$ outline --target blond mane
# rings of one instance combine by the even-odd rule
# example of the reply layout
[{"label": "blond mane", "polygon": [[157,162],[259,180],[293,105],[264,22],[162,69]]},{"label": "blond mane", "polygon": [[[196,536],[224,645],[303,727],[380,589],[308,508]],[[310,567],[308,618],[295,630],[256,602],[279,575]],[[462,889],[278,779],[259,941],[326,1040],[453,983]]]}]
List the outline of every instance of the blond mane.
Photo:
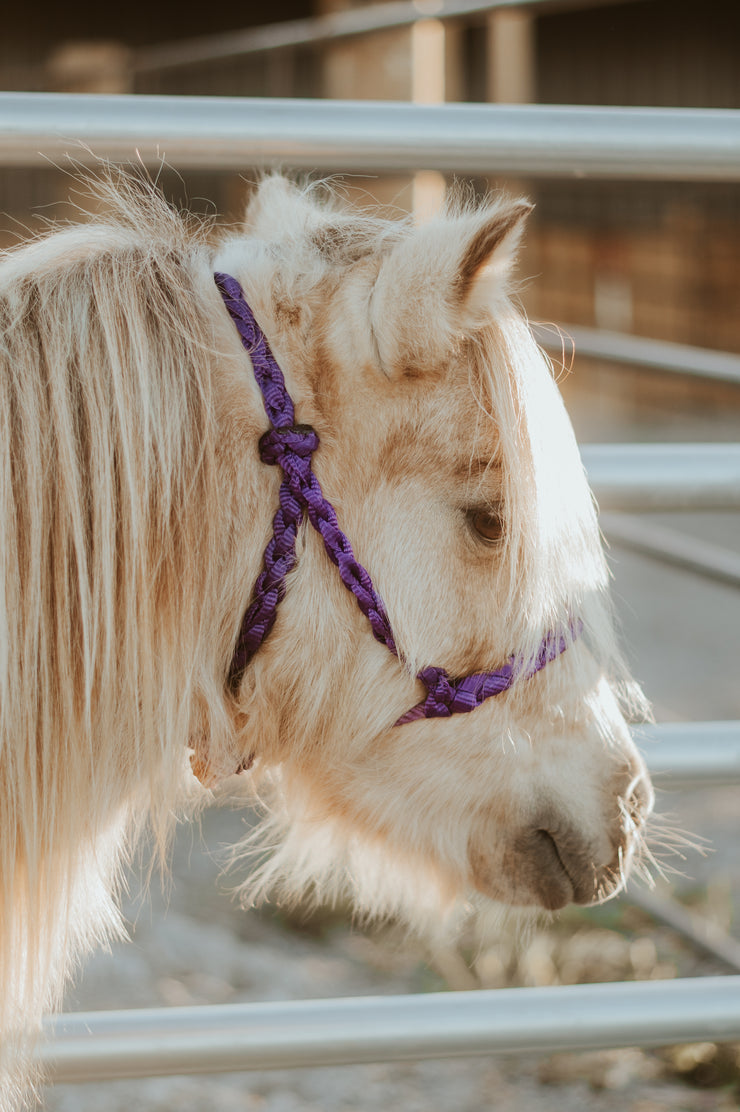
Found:
[{"label": "blond mane", "polygon": [[[32,1018],[58,1005],[64,951],[85,948],[121,930],[115,899],[117,878],[131,823],[148,812],[156,840],[163,847],[186,775],[186,741],[196,730],[208,732],[217,745],[226,728],[220,679],[203,666],[214,660],[213,631],[207,622],[218,569],[217,517],[201,510],[217,503],[215,414],[211,380],[215,339],[199,306],[198,277],[209,268],[209,249],[150,189],[121,188],[122,180],[104,192],[110,213],[93,227],[69,228],[2,255],[0,262],[0,513],[4,522],[0,542],[0,979],[0,1031],[21,1033]],[[3,1042],[4,1058],[16,1051],[11,1037]],[[0,1082],[0,1107],[13,1107]],[[201,708],[202,721],[193,722],[193,706]]]}]

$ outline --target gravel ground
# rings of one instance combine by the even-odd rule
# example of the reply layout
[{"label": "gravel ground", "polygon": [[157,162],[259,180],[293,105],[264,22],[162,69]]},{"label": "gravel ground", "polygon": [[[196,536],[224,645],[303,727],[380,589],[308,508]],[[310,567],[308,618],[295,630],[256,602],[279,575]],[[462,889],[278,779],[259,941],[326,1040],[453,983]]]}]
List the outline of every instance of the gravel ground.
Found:
[{"label": "gravel ground", "polygon": [[[81,1010],[432,991],[451,988],[701,975],[728,972],[622,898],[599,910],[568,910],[549,930],[538,932],[523,950],[506,937],[477,951],[468,939],[456,950],[430,958],[423,948],[387,935],[372,937],[353,930],[342,917],[325,913],[302,925],[276,912],[241,911],[219,883],[214,851],[243,834],[244,816],[216,807],[203,816],[201,832],[182,827],[175,846],[172,883],[167,897],[155,882],[143,897],[134,873],[126,913],[132,925],[133,943],[94,956],[67,1002],[67,1010]],[[740,1049],[705,1044],[655,1053],[636,1049],[592,1054],[469,1059],[58,1086],[47,1091],[47,1112],[258,1112],[368,1112],[402,1109],[407,1112],[725,1112],[740,1109]],[[737,681],[740,593],[614,547],[612,558],[620,612],[634,668],[654,703],[658,720],[740,718],[740,685]],[[740,850],[737,837],[740,792],[729,787],[698,792],[659,793],[659,809],[673,813],[677,825],[711,841],[712,851],[704,857],[691,850],[672,881],[672,893],[737,934],[740,921]],[[740,517],[717,515],[668,515],[673,526],[740,551]],[[624,430],[612,429],[612,439],[625,439]]]}]

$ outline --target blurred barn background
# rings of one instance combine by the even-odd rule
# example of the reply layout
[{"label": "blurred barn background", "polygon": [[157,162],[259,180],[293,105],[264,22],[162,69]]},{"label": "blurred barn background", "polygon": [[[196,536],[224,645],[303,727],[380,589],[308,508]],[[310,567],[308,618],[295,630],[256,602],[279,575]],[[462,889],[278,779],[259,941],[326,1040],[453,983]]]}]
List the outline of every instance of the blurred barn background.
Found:
[{"label": "blurred barn background", "polygon": [[[683,0],[629,0],[618,3],[548,0],[488,13],[438,0],[363,6],[340,0],[278,0],[270,5],[216,5],[205,15],[199,8],[166,3],[155,6],[134,0],[125,9],[83,1],[70,6],[18,5],[8,15],[0,44],[0,90],[413,100],[417,102],[474,101],[553,104],[724,108],[740,106],[740,7],[731,0],[713,0],[703,6]],[[537,212],[529,233],[523,272],[536,278],[526,290],[525,304],[535,318],[589,325],[713,348],[740,351],[740,315],[735,311],[740,275],[740,199],[736,185],[538,181],[513,183],[537,200]],[[14,218],[26,222],[30,211],[66,198],[68,181],[51,169],[4,170],[0,186],[4,230]],[[434,205],[445,183],[424,173],[405,189],[403,181],[356,180],[356,193],[421,210]],[[245,183],[234,174],[186,174],[181,192],[210,199],[220,212],[235,217],[241,209]],[[403,26],[374,32],[358,32],[384,20],[383,9]],[[333,23],[318,26],[313,16],[334,15]],[[445,14],[457,7],[469,11],[456,19]],[[510,184],[484,181],[477,188]]]}]

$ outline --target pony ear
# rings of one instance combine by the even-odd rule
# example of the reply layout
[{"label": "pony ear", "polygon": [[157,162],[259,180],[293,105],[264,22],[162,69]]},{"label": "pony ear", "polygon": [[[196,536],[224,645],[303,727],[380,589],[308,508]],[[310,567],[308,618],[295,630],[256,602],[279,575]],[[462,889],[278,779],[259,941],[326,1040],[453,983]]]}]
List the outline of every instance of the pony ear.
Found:
[{"label": "pony ear", "polygon": [[266,241],[276,241],[301,234],[316,212],[315,207],[294,182],[276,173],[265,176],[248,200],[245,218],[245,224],[250,233]]},{"label": "pony ear", "polygon": [[508,203],[505,208],[494,212],[465,245],[458,272],[458,296],[463,315],[472,325],[481,315],[484,319],[508,291],[508,284],[522,236],[526,219],[534,207],[529,201],[523,199]]},{"label": "pony ear", "polygon": [[511,200],[482,211],[434,221],[415,229],[387,254],[381,266],[371,303],[372,324],[383,369],[389,374],[435,366],[451,349],[457,337],[473,332],[491,319],[507,298],[510,276],[526,218],[533,207],[527,200]]}]

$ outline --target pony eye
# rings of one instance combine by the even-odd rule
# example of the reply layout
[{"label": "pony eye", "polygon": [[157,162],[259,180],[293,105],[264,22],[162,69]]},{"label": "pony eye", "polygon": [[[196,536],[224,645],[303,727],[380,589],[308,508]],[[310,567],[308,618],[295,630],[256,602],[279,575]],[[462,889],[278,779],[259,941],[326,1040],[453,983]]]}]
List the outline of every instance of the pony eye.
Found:
[{"label": "pony eye", "polygon": [[469,520],[472,527],[480,538],[489,543],[497,543],[501,541],[504,531],[503,521],[499,513],[488,510],[469,511]]}]

